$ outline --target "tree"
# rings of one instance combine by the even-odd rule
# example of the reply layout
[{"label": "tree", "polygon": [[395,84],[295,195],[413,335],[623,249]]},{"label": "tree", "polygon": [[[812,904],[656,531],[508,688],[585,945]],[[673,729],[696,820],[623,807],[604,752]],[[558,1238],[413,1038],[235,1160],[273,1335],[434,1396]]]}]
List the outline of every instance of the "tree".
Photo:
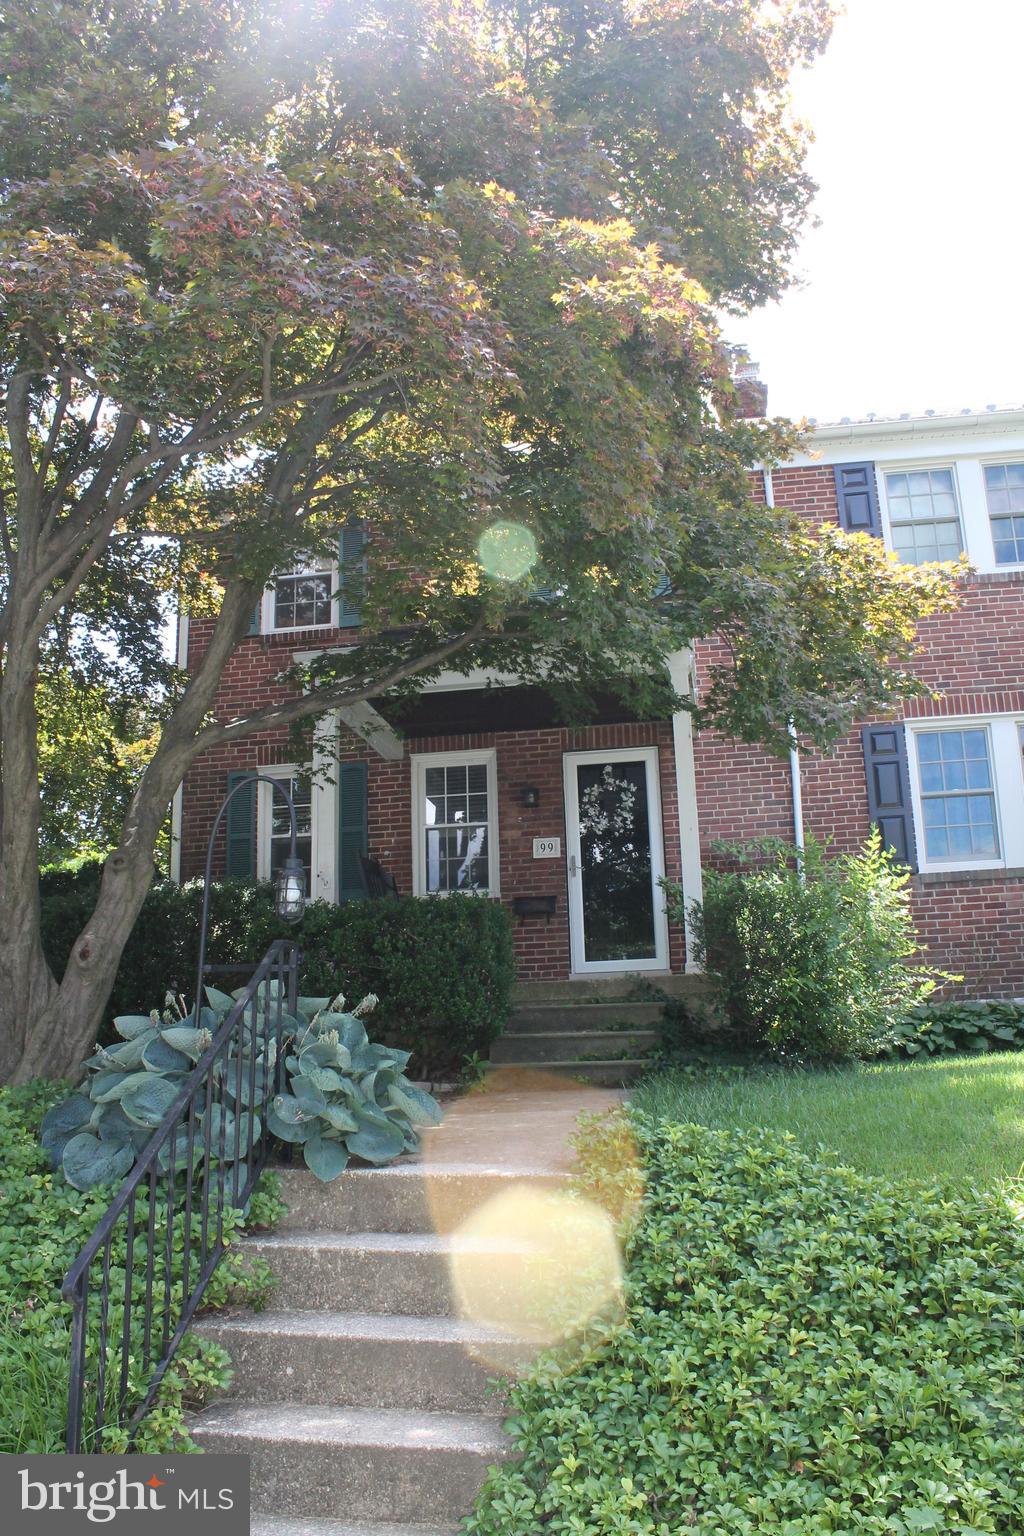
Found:
[{"label": "tree", "polygon": [[[746,736],[784,744],[787,721],[820,743],[906,688],[917,617],[949,601],[945,575],[891,563],[873,540],[810,536],[785,514],[751,504],[747,470],[787,450],[787,429],[733,420],[728,359],[712,305],[747,302],[776,288],[808,195],[800,131],[787,122],[786,79],[828,36],[828,10],[813,0],[766,9],[750,0],[574,4],[288,3],[271,0],[75,0],[53,7],[17,0],[4,10],[6,79],[0,93],[0,292],[3,296],[0,623],[0,1079],[72,1070],[94,1037],[123,946],[152,879],[152,855],[170,799],[190,764],[208,747],[423,681],[443,666],[498,665],[565,690],[628,686],[634,701],[665,700],[664,658],[694,636],[720,630],[732,651],[702,716]],[[40,678],[70,638],[110,663],[107,684],[132,692],[153,666],[153,606],[169,596],[216,619],[196,670],[172,684],[157,743],[134,789],[90,919],[59,983],[46,966],[39,939]],[[234,719],[215,711],[218,683],[268,577],[301,551],[326,549],[349,518],[364,521],[374,555],[364,588],[364,643],[311,669],[290,699]],[[537,558],[513,571],[502,556],[526,543]]]}]

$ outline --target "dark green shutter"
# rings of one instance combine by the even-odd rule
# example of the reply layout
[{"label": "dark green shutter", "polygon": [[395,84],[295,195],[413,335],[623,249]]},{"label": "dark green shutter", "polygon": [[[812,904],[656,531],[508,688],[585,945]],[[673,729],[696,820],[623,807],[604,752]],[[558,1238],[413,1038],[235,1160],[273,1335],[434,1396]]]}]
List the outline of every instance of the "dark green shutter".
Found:
[{"label": "dark green shutter", "polygon": [[893,851],[900,860],[913,870],[917,868],[916,848],[907,758],[905,728],[901,723],[862,727],[870,819],[880,828],[884,844]]},{"label": "dark green shutter", "polygon": [[258,635],[261,629],[261,603],[257,603],[250,619],[250,623],[246,633],[247,636]]},{"label": "dark green shutter", "polygon": [[839,518],[842,528],[850,532],[863,532],[880,537],[882,531],[879,513],[874,462],[866,462],[835,464],[834,471]]},{"label": "dark green shutter", "polygon": [[238,784],[248,780],[248,787],[240,790],[229,803],[226,814],[225,878],[252,880],[256,874],[256,801],[257,783],[252,771],[230,772],[227,777],[227,793],[231,792]]},{"label": "dark green shutter", "polygon": [[366,894],[358,854],[366,856],[368,849],[368,764],[364,761],[339,763],[338,792],[339,814],[338,873],[338,901],[345,901],[363,898]]},{"label": "dark green shutter", "polygon": [[361,602],[365,579],[366,564],[365,555],[366,537],[364,525],[354,522],[344,526],[339,533],[339,627],[358,627],[361,622]]}]

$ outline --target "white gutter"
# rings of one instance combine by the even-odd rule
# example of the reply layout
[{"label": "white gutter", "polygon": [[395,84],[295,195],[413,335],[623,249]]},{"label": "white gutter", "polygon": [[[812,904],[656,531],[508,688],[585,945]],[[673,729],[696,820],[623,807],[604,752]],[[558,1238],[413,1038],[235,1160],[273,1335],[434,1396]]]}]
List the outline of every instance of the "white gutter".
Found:
[{"label": "white gutter", "polygon": [[[788,725],[788,734],[790,742],[789,756],[794,844],[797,849],[802,851],[805,846],[802,797],[802,785],[800,757],[794,725],[791,719]],[[762,470],[766,504],[769,508],[775,506],[772,475],[771,470],[767,467]],[[803,878],[802,860],[799,871],[801,879]]]}]

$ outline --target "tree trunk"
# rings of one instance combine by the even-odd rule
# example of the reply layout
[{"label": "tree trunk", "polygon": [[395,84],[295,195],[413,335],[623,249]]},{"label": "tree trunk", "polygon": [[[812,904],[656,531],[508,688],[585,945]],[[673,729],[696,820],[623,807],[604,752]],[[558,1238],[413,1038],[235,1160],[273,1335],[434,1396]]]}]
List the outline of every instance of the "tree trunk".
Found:
[{"label": "tree trunk", "polygon": [[33,1021],[52,1008],[57,988],[41,947],[38,864],[39,791],[35,683],[38,649],[33,640],[20,638],[8,647],[6,663],[0,676],[0,944],[0,1081],[14,1080]]}]

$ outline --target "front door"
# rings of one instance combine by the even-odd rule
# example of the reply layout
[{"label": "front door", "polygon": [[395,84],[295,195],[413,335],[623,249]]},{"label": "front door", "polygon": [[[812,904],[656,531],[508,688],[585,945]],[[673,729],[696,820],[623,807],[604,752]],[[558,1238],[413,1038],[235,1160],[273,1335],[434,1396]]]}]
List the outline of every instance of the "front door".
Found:
[{"label": "front door", "polygon": [[668,970],[668,935],[663,896],[658,883],[664,872],[657,748],[641,748],[616,751],[571,753],[564,758],[568,884],[572,966],[574,973]]}]

